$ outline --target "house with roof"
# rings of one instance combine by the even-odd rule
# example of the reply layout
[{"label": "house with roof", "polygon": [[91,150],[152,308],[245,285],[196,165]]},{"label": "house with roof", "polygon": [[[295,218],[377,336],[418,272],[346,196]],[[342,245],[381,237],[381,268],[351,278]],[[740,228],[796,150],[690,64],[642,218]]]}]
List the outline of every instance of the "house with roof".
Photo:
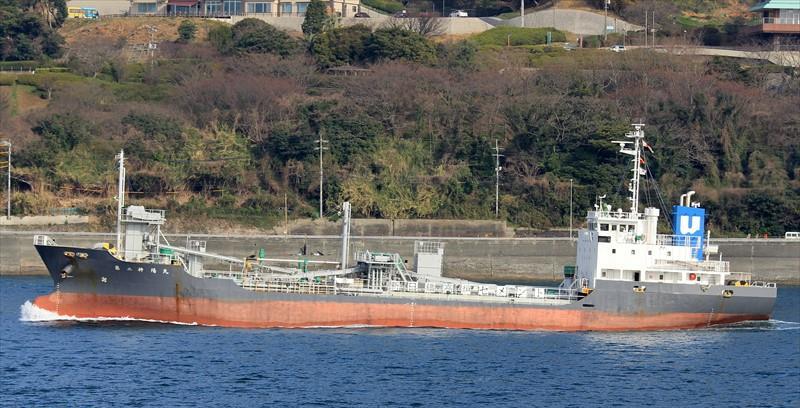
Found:
[{"label": "house with roof", "polygon": [[[187,16],[223,17],[234,16],[250,16],[254,17],[265,16],[286,16],[303,17],[311,0],[130,0],[130,15],[164,15]],[[337,14],[343,17],[353,17],[360,9],[360,0],[333,0],[327,2]]]},{"label": "house with roof", "polygon": [[779,49],[781,44],[796,43],[800,46],[800,0],[763,0],[754,6],[750,7],[750,11],[757,14],[757,18],[756,25],[751,28],[747,33],[760,35],[772,39],[773,44]]}]

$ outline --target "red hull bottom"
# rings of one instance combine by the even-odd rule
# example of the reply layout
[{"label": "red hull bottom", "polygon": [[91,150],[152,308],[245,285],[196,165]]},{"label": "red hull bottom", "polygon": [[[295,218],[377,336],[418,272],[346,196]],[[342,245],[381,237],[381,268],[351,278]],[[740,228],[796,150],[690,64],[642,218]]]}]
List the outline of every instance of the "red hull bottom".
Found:
[{"label": "red hull bottom", "polygon": [[60,292],[38,297],[34,303],[40,308],[65,316],[80,318],[127,318],[230,327],[265,328],[339,327],[346,326],[423,327],[520,330],[567,331],[613,331],[683,329],[753,320],[767,320],[770,316],[762,315],[692,313],[667,313],[655,315],[623,315],[587,310],[563,310],[545,307],[537,308],[477,306],[460,306],[404,304],[358,303],[344,300],[335,302],[313,301],[269,301],[247,302],[224,301],[198,298],[186,298],[131,296],[108,296]]}]

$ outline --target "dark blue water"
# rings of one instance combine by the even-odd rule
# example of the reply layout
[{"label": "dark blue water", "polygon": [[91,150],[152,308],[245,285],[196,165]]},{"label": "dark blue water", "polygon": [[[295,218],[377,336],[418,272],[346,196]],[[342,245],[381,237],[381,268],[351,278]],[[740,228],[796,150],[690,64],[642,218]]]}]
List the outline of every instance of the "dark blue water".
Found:
[{"label": "dark blue water", "polygon": [[0,278],[0,402],[5,406],[334,406],[341,407],[364,406],[660,406],[800,406],[800,322],[800,298],[800,287],[781,288],[773,322],[704,330],[632,333],[557,333],[419,329],[246,330],[131,322],[111,323],[33,323],[20,321],[20,304],[52,289],[50,278],[20,278]]}]

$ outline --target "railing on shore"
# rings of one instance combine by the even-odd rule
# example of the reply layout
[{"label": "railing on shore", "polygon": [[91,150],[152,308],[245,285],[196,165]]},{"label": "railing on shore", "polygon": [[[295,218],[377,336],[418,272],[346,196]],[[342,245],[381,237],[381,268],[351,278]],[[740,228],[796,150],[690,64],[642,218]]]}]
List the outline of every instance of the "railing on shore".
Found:
[{"label": "railing on shore", "polygon": [[762,24],[771,24],[792,25],[796,25],[800,24],[800,15],[797,15],[789,17],[762,17]]},{"label": "railing on shore", "polygon": [[233,17],[258,17],[262,16],[283,17],[304,17],[306,12],[282,12],[278,11],[274,12],[215,12],[209,13],[200,11],[198,12],[165,12],[143,13],[131,13],[109,14],[102,15],[101,18],[117,18],[156,17],[171,17],[194,18],[202,18],[229,19]]}]

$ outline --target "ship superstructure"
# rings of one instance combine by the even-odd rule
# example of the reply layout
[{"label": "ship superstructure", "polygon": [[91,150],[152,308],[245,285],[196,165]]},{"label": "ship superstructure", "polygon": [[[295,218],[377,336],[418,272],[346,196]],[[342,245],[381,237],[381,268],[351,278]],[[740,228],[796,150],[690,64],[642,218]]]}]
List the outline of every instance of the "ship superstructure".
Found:
[{"label": "ship superstructure", "polygon": [[[46,236],[37,236],[34,243],[55,282],[55,293],[37,298],[37,306],[63,314],[89,318],[124,317],[243,327],[293,327],[363,325],[412,327],[416,326],[536,330],[627,330],[689,328],[721,323],[769,318],[776,297],[776,284],[751,281],[750,275],[730,273],[728,262],[708,259],[718,251],[704,234],[704,212],[688,192],[673,209],[673,234],[658,234],[659,208],[646,208],[639,213],[639,178],[646,174],[643,155],[644,138],[643,125],[638,125],[619,143],[621,153],[631,156],[630,210],[613,209],[601,200],[587,216],[587,229],[579,231],[576,265],[564,267],[564,280],[556,287],[493,284],[443,277],[445,244],[433,241],[415,241],[412,269],[399,254],[361,250],[350,259],[350,203],[342,205],[342,245],[338,262],[266,257],[263,253],[242,259],[207,252],[204,241],[190,241],[184,246],[171,245],[160,231],[165,219],[164,211],[124,205],[124,153],[118,156],[120,168],[117,245],[99,244],[92,249],[59,246]],[[229,265],[226,270],[206,269],[206,260]]]}]

